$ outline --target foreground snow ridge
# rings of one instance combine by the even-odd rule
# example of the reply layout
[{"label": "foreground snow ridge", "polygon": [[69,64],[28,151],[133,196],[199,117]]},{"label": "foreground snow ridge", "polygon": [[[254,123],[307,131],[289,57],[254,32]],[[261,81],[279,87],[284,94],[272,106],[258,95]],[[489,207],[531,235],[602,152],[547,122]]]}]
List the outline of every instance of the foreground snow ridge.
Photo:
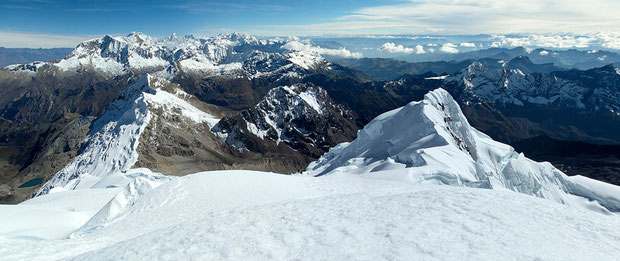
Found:
[{"label": "foreground snow ridge", "polygon": [[336,173],[361,174],[370,173],[388,178],[396,178],[415,183],[427,183],[495,189],[506,189],[600,212],[620,211],[620,187],[611,185],[607,187],[591,185],[586,177],[570,178],[549,163],[535,162],[516,152],[510,146],[493,140],[488,136],[470,126],[456,101],[444,89],[438,89],[425,95],[424,101],[412,102],[405,106],[380,115],[368,124],[358,134],[358,138],[352,142],[339,145],[308,167],[306,174],[318,176]]},{"label": "foreground snow ridge", "polygon": [[[439,259],[444,260],[613,260],[620,251],[620,219],[513,192],[465,187],[414,184],[370,174],[353,175],[337,173],[316,178],[306,175],[291,176],[249,171],[214,171],[173,178],[137,198],[142,191],[136,187],[124,191],[117,188],[88,189],[59,192],[35,198],[16,206],[0,206],[0,258],[8,260],[151,260],[155,259],[258,260],[274,259],[279,260],[348,260],[352,259],[381,260]],[[122,215],[109,215],[108,206],[95,215],[92,210],[103,205],[106,197],[112,202],[131,201]],[[48,222],[50,216],[63,221],[63,231]],[[85,215],[94,215],[89,224],[81,228]],[[75,232],[66,237],[72,225]],[[133,185],[146,184],[150,182],[137,182]],[[120,190],[123,196],[113,196]],[[95,221],[104,221],[93,227]]]}]

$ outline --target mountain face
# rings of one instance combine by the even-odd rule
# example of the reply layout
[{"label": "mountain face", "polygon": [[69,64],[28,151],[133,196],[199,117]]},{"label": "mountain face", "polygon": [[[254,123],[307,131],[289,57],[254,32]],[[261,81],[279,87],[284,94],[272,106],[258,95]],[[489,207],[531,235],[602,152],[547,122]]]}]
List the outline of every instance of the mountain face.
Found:
[{"label": "mountain face", "polygon": [[[618,69],[610,65],[585,71],[575,70],[554,71],[547,73],[537,72],[527,73],[523,71],[539,70],[541,65],[532,64],[525,56],[505,62],[494,60],[475,61],[464,69],[451,75],[407,75],[393,81],[369,83],[363,88],[371,97],[381,97],[382,103],[374,104],[370,101],[360,101],[362,104],[352,104],[352,108],[382,107],[367,112],[353,109],[365,119],[371,119],[381,111],[392,109],[405,104],[407,100],[420,99],[424,92],[441,87],[451,93],[463,108],[465,114],[473,125],[500,141],[510,143],[543,135],[562,140],[575,140],[596,143],[620,143],[620,137],[614,130],[620,128],[617,93],[619,76]],[[344,102],[357,102],[358,96]]]},{"label": "mountain face", "polygon": [[620,199],[612,194],[620,192],[620,187],[611,186],[612,190],[603,190],[589,186],[578,178],[570,178],[548,163],[537,163],[516,152],[511,146],[494,141],[488,136],[470,126],[455,100],[443,88],[428,93],[422,101],[410,103],[403,107],[381,114],[362,129],[354,141],[338,145],[318,160],[310,164],[305,173],[316,176],[340,174],[363,174],[398,178],[408,182],[453,185],[492,189],[506,189],[555,201],[566,204],[604,212],[620,210]]},{"label": "mountain face", "polygon": [[[78,72],[82,70],[93,70],[108,77],[125,74],[130,71],[154,73],[159,76],[170,76],[179,71],[214,75],[259,76],[272,73],[276,71],[293,75],[299,70],[312,68],[318,64],[325,62],[323,58],[312,53],[294,52],[282,47],[287,43],[282,40],[262,40],[242,34],[229,34],[208,38],[199,38],[192,36],[181,37],[174,35],[161,39],[156,39],[141,33],[132,33],[125,37],[113,37],[108,35],[81,43],[66,57],[58,61],[42,64],[38,66],[20,65],[10,66],[6,68],[13,71],[34,72],[41,70],[58,70],[62,72]],[[42,68],[45,64],[50,68]]]},{"label": "mountain face", "polygon": [[[620,107],[620,99],[615,95],[619,89],[620,73],[611,65],[586,71],[581,71],[569,73],[557,72],[547,74],[539,73],[525,73],[518,68],[490,69],[478,62],[474,62],[464,70],[443,80],[448,84],[458,84],[463,91],[462,98],[469,102],[492,101],[497,103],[518,105],[522,106],[528,104],[559,108],[584,109],[591,111],[600,111],[620,115],[616,113]],[[514,64],[514,59],[508,65]]]},{"label": "mountain face", "polygon": [[384,81],[392,81],[407,74],[418,75],[430,72],[437,74],[450,74],[458,72],[472,63],[471,59],[457,62],[438,61],[434,62],[409,62],[388,58],[366,58],[354,59],[350,58],[346,59],[342,58],[340,59],[334,59],[333,61],[344,66],[364,72],[372,76],[373,80]]},{"label": "mountain face", "polygon": [[75,159],[60,171],[40,189],[37,195],[47,194],[54,189],[70,189],[89,188],[95,186],[100,179],[105,176],[129,170],[138,160],[137,148],[142,134],[146,128],[157,115],[153,110],[158,110],[160,115],[173,114],[179,114],[183,116],[179,123],[187,122],[213,124],[214,117],[201,111],[190,105],[184,99],[185,92],[168,92],[163,90],[166,86],[164,81],[147,75],[131,87],[122,92],[117,100],[113,103],[100,118],[93,122],[91,130],[85,141],[80,153]]},{"label": "mountain face", "polygon": [[[585,71],[561,71],[549,73],[533,73],[527,74],[518,69],[489,69],[482,64],[475,62],[466,69],[454,75],[440,79],[444,87],[452,92],[460,101],[476,110],[486,104],[490,104],[497,111],[509,118],[515,118],[527,119],[530,123],[520,123],[525,129],[521,129],[521,138],[528,138],[539,135],[546,135],[563,139],[569,139],[596,142],[604,142],[611,143],[620,141],[620,135],[613,130],[620,128],[620,99],[618,95],[620,75],[612,65]],[[477,117],[469,116],[473,121],[477,121]]]},{"label": "mountain face", "polygon": [[[329,63],[316,53],[299,51],[289,48],[284,40],[260,40],[246,35],[236,34],[221,35],[208,38],[199,38],[191,36],[179,37],[175,35],[160,40],[141,33],[133,33],[125,37],[116,37],[106,36],[81,43],[65,58],[57,61],[9,66],[0,71],[0,87],[10,90],[0,101],[0,115],[7,119],[34,122],[57,117],[65,112],[69,112],[92,116],[100,116],[104,109],[126,88],[145,73],[182,83],[187,90],[204,101],[212,103],[217,97],[220,105],[233,104],[239,95],[231,91],[217,91],[219,97],[210,91],[204,80],[232,82],[240,81],[249,88],[238,88],[244,91],[243,95],[254,97],[243,102],[251,103],[244,108],[251,107],[272,87],[271,83],[288,79],[299,79],[309,72],[321,67],[329,68]],[[72,101],[90,99],[92,102],[76,103]],[[213,88],[222,88],[225,83]],[[191,82],[198,82],[196,86],[192,86]]]},{"label": "mountain face", "polygon": [[138,173],[151,177],[151,171],[168,175],[182,175],[207,170],[244,168],[289,173],[303,169],[312,159],[316,158],[338,143],[352,139],[357,128],[349,111],[334,103],[321,87],[305,84],[278,87],[271,90],[255,108],[234,115],[226,116],[230,112],[220,107],[203,103],[195,97],[183,91],[180,85],[147,74],[133,85],[122,92],[117,100],[111,104],[103,115],[94,121],[78,155],[52,178],[37,192],[36,196],[44,195],[54,191],[104,187],[112,179],[131,180]]},{"label": "mountain face", "polygon": [[[12,259],[138,259],[167,256],[186,258],[302,259],[310,257],[320,259],[346,259],[361,255],[378,259],[418,255],[422,258],[536,258],[547,259],[560,258],[605,259],[618,251],[620,223],[613,212],[620,212],[620,187],[580,176],[568,177],[549,163],[537,163],[472,127],[457,102],[443,88],[428,92],[426,88],[444,85],[451,76],[429,75],[403,78],[389,82],[357,81],[356,73],[331,65],[306,71],[297,81],[271,76],[238,81],[237,76],[176,74],[172,79],[145,74],[138,79],[133,71],[119,78],[127,85],[97,118],[68,113],[48,124],[45,133],[36,138],[25,158],[23,177],[8,177],[10,182],[27,177],[24,191],[10,187],[13,202],[31,197],[23,191],[36,192],[35,197],[14,206],[0,205],[0,243],[0,256]],[[27,121],[0,121],[1,141],[28,145],[39,133]],[[361,115],[367,116],[420,94],[424,100],[410,103],[373,118],[354,138]],[[244,100],[235,101],[212,95],[237,88],[248,92]],[[464,101],[499,112],[501,103],[480,99]],[[456,236],[454,242],[446,252],[446,231]],[[453,85],[453,92],[476,98]],[[275,175],[303,170],[307,171],[294,175]],[[257,103],[241,105],[254,97]],[[577,251],[585,246],[592,251]],[[205,100],[221,101],[216,105]]]},{"label": "mountain face", "polygon": [[244,111],[234,117],[222,119],[213,129],[218,135],[224,139],[226,144],[242,150],[248,150],[263,153],[271,151],[277,151],[280,144],[285,144],[292,149],[305,155],[316,157],[321,155],[334,145],[354,138],[357,127],[354,120],[352,112],[330,99],[326,91],[320,87],[305,83],[288,86],[282,86],[271,89],[255,107]]}]

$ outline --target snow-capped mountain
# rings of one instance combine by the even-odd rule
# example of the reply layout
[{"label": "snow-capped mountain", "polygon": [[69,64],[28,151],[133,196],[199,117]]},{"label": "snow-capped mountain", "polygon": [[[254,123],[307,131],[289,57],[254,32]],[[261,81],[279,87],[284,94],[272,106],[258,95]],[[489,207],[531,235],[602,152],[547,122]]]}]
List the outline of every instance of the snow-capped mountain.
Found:
[{"label": "snow-capped mountain", "polygon": [[[208,130],[220,120],[190,104],[191,97],[177,86],[163,79],[154,77],[147,74],[132,86],[121,93],[120,97],[110,105],[105,114],[93,122],[91,130],[87,138],[83,143],[83,148],[77,157],[54,176],[37,192],[37,196],[49,193],[53,190],[66,190],[107,186],[107,178],[114,175],[114,179],[127,179],[125,174],[139,161],[138,147],[144,131],[148,126],[158,122],[160,118],[175,117],[176,121],[168,121],[169,124],[186,124],[197,125],[206,124]],[[147,137],[153,139],[158,137]]]},{"label": "snow-capped mountain", "polygon": [[[302,169],[313,159],[324,153],[332,146],[341,142],[353,139],[357,128],[350,112],[332,101],[322,88],[309,84],[298,84],[278,87],[271,90],[254,109],[228,116],[220,121],[220,116],[231,113],[217,106],[204,103],[183,91],[180,86],[165,79],[147,74],[134,84],[122,92],[117,100],[111,104],[103,115],[93,122],[91,130],[83,144],[78,156],[54,176],[37,192],[36,196],[44,195],[56,190],[66,190],[104,187],[109,185],[111,179],[115,181],[124,180],[128,182],[139,173],[145,177],[153,177],[152,172],[173,175],[182,175],[202,170],[241,168],[288,172],[294,172]],[[145,167],[147,171],[139,170]]]},{"label": "snow-capped mountain", "polygon": [[[620,86],[620,75],[613,65],[582,71],[575,70],[546,73],[525,73],[510,61],[502,64],[504,68],[497,69],[487,66],[480,62],[475,62],[459,73],[439,79],[444,81],[444,87],[450,89],[457,89],[461,94],[459,98],[466,102],[477,103],[488,101],[500,104],[523,106],[539,106],[556,109],[574,109],[610,113],[616,116],[620,116],[620,98],[617,94]],[[526,62],[531,65],[531,61],[520,58],[515,58]]]},{"label": "snow-capped mountain", "polygon": [[61,60],[47,63],[38,63],[27,65],[17,65],[7,66],[9,70],[18,71],[35,72],[45,65],[58,69],[64,72],[74,72],[90,69],[101,73],[109,77],[125,74],[131,71],[141,73],[149,72],[159,76],[170,77],[178,72],[218,75],[249,76],[254,77],[269,75],[275,73],[286,74],[290,76],[298,76],[303,71],[327,63],[320,55],[312,52],[293,50],[285,47],[287,40],[276,39],[262,40],[247,35],[235,33],[231,34],[224,34],[212,37],[202,37],[188,36],[180,37],[175,34],[166,38],[156,39],[146,34],[134,32],[124,37],[106,36],[81,43],[68,56]]},{"label": "snow-capped mountain", "polygon": [[267,152],[282,143],[289,147],[306,155],[318,157],[334,145],[354,138],[357,127],[352,116],[352,112],[330,99],[325,90],[318,86],[306,83],[287,86],[280,86],[270,90],[254,108],[241,112],[239,116],[223,119],[212,129],[223,139],[225,143],[236,148],[250,150],[258,152]]},{"label": "snow-capped mountain", "polygon": [[365,126],[354,141],[338,145],[318,160],[310,164],[305,173],[316,176],[329,175],[338,173],[357,174],[368,174],[390,178],[397,178],[407,182],[439,184],[495,189],[506,189],[551,200],[558,202],[603,212],[620,210],[620,187],[610,185],[581,177],[569,177],[548,163],[535,162],[516,152],[512,147],[495,141],[483,133],[470,126],[459,106],[449,93],[442,88],[428,93],[421,102],[412,102],[405,106],[382,114]]}]

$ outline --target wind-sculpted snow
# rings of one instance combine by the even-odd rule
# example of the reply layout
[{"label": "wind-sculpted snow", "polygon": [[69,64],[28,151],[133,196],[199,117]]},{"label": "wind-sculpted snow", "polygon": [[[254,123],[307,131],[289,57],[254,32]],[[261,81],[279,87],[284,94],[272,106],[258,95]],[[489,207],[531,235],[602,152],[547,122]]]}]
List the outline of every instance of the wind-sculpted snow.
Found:
[{"label": "wind-sculpted snow", "polygon": [[122,191],[117,194],[87,222],[81,228],[79,233],[84,233],[104,225],[123,214],[137,201],[149,191],[172,179],[172,177],[167,177],[160,174],[151,172],[149,169],[133,169],[123,173],[123,176],[131,180]]},{"label": "wind-sculpted snow", "polygon": [[[181,116],[188,121],[198,123],[205,122],[211,127],[217,123],[218,119],[196,108],[185,100],[189,95],[177,88],[175,93],[170,93],[162,89],[171,83],[166,80],[146,75],[132,86],[121,93],[118,99],[112,103],[104,114],[93,123],[92,129],[84,142],[83,149],[76,158],[61,170],[38,191],[36,196],[47,194],[54,190],[69,190],[90,188],[97,185],[104,177],[129,170],[138,160],[137,148],[139,144],[140,136],[153,117],[158,117],[159,113],[174,115],[179,111]],[[152,113],[155,108],[158,113]]]},{"label": "wind-sculpted snow", "polygon": [[489,137],[470,126],[457,104],[445,90],[439,89],[427,94],[421,102],[412,102],[405,106],[383,114],[374,119],[359,132],[357,140],[336,147],[308,167],[306,173],[317,176],[344,172],[353,174],[374,173],[390,177],[395,176],[414,183],[427,183],[499,189],[507,189],[567,204],[603,212],[620,211],[620,187],[610,185],[609,189],[616,192],[614,197],[610,192],[604,198],[588,187],[580,185],[580,181],[569,178],[549,163],[537,163],[516,152],[510,146],[494,141]]},{"label": "wind-sculpted snow", "polygon": [[[249,171],[220,171],[200,173],[170,180],[131,200],[124,212],[116,218],[90,229],[79,229],[68,239],[66,235],[53,240],[23,240],[27,236],[39,232],[27,229],[34,227],[50,233],[53,226],[41,218],[35,220],[14,218],[20,212],[30,214],[53,214],[65,223],[79,224],[85,221],[68,219],[73,213],[59,211],[71,207],[81,212],[92,199],[98,199],[92,206],[101,206],[100,199],[120,197],[109,194],[120,190],[112,188],[60,192],[32,199],[18,206],[0,206],[0,219],[4,226],[0,227],[0,257],[7,260],[145,260],[149,259],[280,260],[346,260],[355,259],[384,260],[436,259],[446,260],[614,260],[620,250],[620,220],[615,216],[608,216],[513,192],[450,186],[419,185],[371,174],[351,175],[337,174],[314,177],[303,175],[290,176]],[[5,231],[11,227],[18,227],[18,231]],[[139,195],[139,187],[136,192],[122,195]],[[92,195],[75,194],[88,192]]]}]

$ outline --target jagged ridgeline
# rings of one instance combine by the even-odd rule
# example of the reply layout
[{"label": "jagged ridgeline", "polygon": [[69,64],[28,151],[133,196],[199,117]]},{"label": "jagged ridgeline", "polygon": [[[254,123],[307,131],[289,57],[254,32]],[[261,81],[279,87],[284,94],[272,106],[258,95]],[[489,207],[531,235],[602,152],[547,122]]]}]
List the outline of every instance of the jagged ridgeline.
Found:
[{"label": "jagged ridgeline", "polygon": [[[166,174],[179,175],[217,169],[249,169],[289,173],[300,171],[335,145],[355,138],[357,130],[381,113],[423,98],[428,91],[441,87],[447,90],[462,107],[473,126],[502,142],[511,143],[543,135],[558,139],[569,139],[600,143],[620,142],[619,99],[620,70],[610,66],[583,71],[575,70],[554,71],[554,66],[533,64],[527,57],[518,57],[511,61],[487,59],[475,61],[453,74],[441,76],[433,74],[404,76],[394,81],[374,81],[364,73],[338,65],[303,47],[310,43],[294,39],[261,39],[241,34],[226,34],[213,37],[177,36],[156,39],[142,33],[133,33],[125,37],[106,36],[81,43],[65,59],[49,62],[7,66],[0,71],[0,88],[6,91],[0,98],[0,144],[4,149],[0,159],[4,172],[0,174],[0,198],[2,202],[19,202],[30,197],[55,175],[59,188],[94,187],[104,172],[121,172],[140,167]],[[46,186],[41,191],[49,191],[53,186]]]}]

